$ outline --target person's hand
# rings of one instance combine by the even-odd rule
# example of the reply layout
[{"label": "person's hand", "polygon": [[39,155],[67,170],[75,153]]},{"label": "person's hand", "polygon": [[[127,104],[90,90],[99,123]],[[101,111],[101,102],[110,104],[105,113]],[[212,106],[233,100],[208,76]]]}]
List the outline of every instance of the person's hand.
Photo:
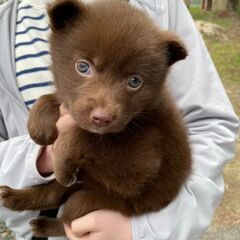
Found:
[{"label": "person's hand", "polygon": [[56,121],[56,125],[58,132],[59,133],[63,133],[75,126],[77,125],[77,124],[66,107],[62,104],[59,109],[60,115],[60,116],[57,122]]},{"label": "person's hand", "polygon": [[[52,145],[44,146],[42,149],[41,153],[37,161],[37,168],[39,173],[44,177],[49,175],[53,172],[54,166],[54,144]],[[73,119],[68,110],[62,105],[60,106],[59,113],[60,111],[60,116],[57,122],[56,121],[56,126],[59,134],[65,132],[72,127],[76,125],[76,123]]]},{"label": "person's hand", "polygon": [[64,225],[66,234],[69,240],[132,240],[131,223],[131,219],[125,216],[118,212],[107,210],[97,210],[86,215],[71,222],[71,226],[67,225]]}]

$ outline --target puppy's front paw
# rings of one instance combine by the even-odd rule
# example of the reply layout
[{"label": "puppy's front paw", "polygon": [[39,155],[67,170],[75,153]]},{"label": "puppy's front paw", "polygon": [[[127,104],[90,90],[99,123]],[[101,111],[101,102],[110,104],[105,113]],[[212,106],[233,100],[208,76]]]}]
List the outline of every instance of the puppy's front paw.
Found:
[{"label": "puppy's front paw", "polygon": [[41,96],[33,106],[31,109],[27,125],[28,126],[28,130],[31,137],[34,141],[40,145],[49,145],[53,143],[56,139],[58,134],[56,126],[56,123],[59,117],[59,104],[56,98],[55,94],[48,94]]},{"label": "puppy's front paw", "polygon": [[40,124],[37,126],[34,125],[29,123],[28,126],[29,132],[31,139],[35,142],[40,145],[49,145],[53,143],[56,139],[58,134],[56,127],[54,122],[54,124],[50,122],[47,122],[43,124]]},{"label": "puppy's front paw", "polygon": [[26,205],[25,200],[18,192],[20,190],[11,189],[10,187],[4,186],[0,186],[0,205],[2,205],[5,207],[10,209],[11,210],[17,211],[21,211],[26,209]]}]

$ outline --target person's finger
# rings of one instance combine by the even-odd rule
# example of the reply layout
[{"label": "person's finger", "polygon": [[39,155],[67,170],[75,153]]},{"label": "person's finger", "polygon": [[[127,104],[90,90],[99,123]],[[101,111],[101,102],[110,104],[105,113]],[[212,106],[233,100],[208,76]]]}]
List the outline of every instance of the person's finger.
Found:
[{"label": "person's finger", "polygon": [[60,116],[62,116],[70,112],[68,110],[64,105],[65,104],[61,104],[59,109],[60,113]]},{"label": "person's finger", "polygon": [[66,114],[62,116],[61,116],[56,123],[56,125],[58,132],[64,132],[71,128],[72,127],[76,126],[77,124],[73,119],[71,115],[70,114]]},{"label": "person's finger", "polygon": [[85,235],[76,239],[80,240],[97,240],[93,238],[92,235],[88,234]]},{"label": "person's finger", "polygon": [[86,234],[83,236],[79,237],[74,235],[74,234],[71,229],[69,225],[64,225],[65,231],[67,238],[67,239],[72,240],[90,240],[92,239],[90,235],[91,234]]},{"label": "person's finger", "polygon": [[86,215],[73,221],[72,221],[71,225],[71,229],[73,234],[78,237],[84,237],[89,233],[91,234],[97,232],[98,230],[98,226],[96,222],[96,219],[94,214],[89,213],[89,214]]},{"label": "person's finger", "polygon": [[79,238],[75,237],[71,230],[70,226],[65,224],[64,223],[65,234],[66,232],[67,239],[72,240],[79,240]]}]

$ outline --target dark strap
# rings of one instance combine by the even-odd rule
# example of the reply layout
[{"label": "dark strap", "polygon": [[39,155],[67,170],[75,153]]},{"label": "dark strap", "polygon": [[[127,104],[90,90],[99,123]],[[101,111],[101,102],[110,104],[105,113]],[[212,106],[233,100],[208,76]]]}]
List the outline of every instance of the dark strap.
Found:
[{"label": "dark strap", "polygon": [[45,238],[37,237],[33,236],[32,239],[33,240],[47,240],[49,238]]},{"label": "dark strap", "polygon": [[[53,209],[49,210],[44,210],[40,211],[40,212],[39,216],[43,216],[51,218],[56,218],[58,213],[59,209]],[[33,240],[46,240],[49,238],[41,238],[33,236],[32,239]]]}]

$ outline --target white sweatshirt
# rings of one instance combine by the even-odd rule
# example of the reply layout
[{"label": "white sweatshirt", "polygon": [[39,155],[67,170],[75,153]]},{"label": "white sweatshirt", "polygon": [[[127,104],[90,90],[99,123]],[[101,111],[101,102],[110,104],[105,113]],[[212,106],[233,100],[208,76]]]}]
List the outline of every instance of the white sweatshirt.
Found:
[{"label": "white sweatshirt", "polygon": [[[130,3],[148,12],[160,27],[176,32],[183,40],[187,46],[189,55],[187,59],[174,65],[168,78],[170,88],[187,125],[189,137],[193,152],[193,172],[174,201],[161,211],[132,218],[132,224],[133,240],[195,240],[200,239],[210,222],[215,209],[221,199],[224,189],[222,174],[223,166],[234,156],[234,146],[238,129],[239,123],[222,85],[211,59],[190,15],[187,10],[182,0],[130,0]],[[51,178],[44,178],[40,176],[36,168],[36,160],[41,148],[31,141],[27,134],[26,123],[28,115],[28,111],[17,86],[15,74],[15,50],[16,4],[16,0],[10,0],[0,7],[0,135],[0,185],[6,185],[16,188],[22,188],[37,184],[48,182]],[[38,216],[39,212],[28,211],[17,213],[0,206],[0,217],[16,234],[16,239],[23,240],[31,239],[28,222],[32,218]]]}]

